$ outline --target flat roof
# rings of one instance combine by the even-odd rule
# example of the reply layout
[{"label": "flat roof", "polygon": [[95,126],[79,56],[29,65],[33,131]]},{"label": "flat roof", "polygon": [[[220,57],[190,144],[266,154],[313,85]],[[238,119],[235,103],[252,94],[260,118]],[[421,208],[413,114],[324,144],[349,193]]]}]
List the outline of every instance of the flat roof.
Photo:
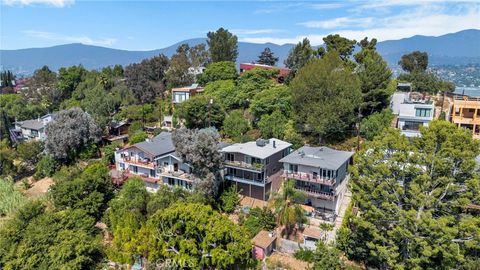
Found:
[{"label": "flat roof", "polygon": [[258,145],[257,142],[259,140],[243,143],[237,143],[225,147],[220,151],[231,153],[240,153],[254,157],[264,159],[272,155],[290,147],[293,144],[274,138],[267,140],[263,140],[266,144],[263,146]]},{"label": "flat roof", "polygon": [[354,152],[345,151],[341,151],[333,149],[326,147],[317,147],[303,146],[280,160],[280,162],[303,165],[308,166],[325,169],[336,170],[351,158]]},{"label": "flat roof", "polygon": [[251,240],[253,241],[255,246],[262,247],[260,248],[267,249],[276,239],[276,237],[272,235],[271,237],[270,234],[270,233],[264,230],[262,230]]}]

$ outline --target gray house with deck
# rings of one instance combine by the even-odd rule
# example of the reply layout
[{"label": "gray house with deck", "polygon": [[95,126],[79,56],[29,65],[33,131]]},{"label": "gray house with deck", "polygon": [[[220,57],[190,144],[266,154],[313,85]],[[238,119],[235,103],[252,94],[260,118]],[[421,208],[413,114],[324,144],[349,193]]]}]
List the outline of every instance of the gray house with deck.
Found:
[{"label": "gray house with deck", "polygon": [[291,179],[295,180],[295,188],[305,193],[306,197],[304,204],[313,206],[317,211],[321,212],[337,214],[344,196],[349,176],[348,171],[349,166],[352,162],[353,152],[341,151],[336,150],[326,147],[316,147],[304,146],[280,160],[283,164],[283,175],[284,179]]},{"label": "gray house with deck", "polygon": [[282,178],[283,167],[279,160],[290,153],[291,145],[290,143],[274,138],[268,140],[260,139],[254,141],[243,143],[237,143],[223,148],[222,151],[224,155],[224,179],[233,183],[241,194],[261,200],[268,200],[271,193],[277,191],[281,184]]}]

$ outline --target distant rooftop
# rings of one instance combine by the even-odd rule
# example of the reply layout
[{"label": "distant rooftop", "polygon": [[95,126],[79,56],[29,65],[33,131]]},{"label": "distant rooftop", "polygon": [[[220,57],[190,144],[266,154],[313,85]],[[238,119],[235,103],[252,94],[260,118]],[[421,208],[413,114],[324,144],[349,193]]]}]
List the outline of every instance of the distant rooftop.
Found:
[{"label": "distant rooftop", "polygon": [[292,145],[287,142],[274,138],[272,138],[268,140],[258,139],[257,141],[253,141],[244,143],[237,143],[223,148],[222,152],[236,153],[240,153],[254,157],[264,159],[278,152],[288,148]]},{"label": "distant rooftop", "polygon": [[325,169],[336,170],[347,161],[351,158],[354,153],[352,152],[335,150],[327,147],[317,147],[303,146],[280,160],[280,162],[302,165]]},{"label": "distant rooftop", "polygon": [[195,90],[199,91],[204,89],[198,85],[200,84],[193,83],[195,84],[191,84],[193,85],[183,87],[175,88],[172,89],[173,92],[183,92],[193,90]]},{"label": "distant rooftop", "polygon": [[34,130],[40,130],[44,128],[45,128],[46,124],[52,120],[53,114],[47,114],[37,119],[35,119],[20,121],[16,122],[16,124],[21,126],[22,128]]}]

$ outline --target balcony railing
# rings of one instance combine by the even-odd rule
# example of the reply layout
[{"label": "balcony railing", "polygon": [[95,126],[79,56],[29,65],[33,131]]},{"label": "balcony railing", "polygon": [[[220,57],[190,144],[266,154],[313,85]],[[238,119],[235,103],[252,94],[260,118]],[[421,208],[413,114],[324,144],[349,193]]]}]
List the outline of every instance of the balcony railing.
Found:
[{"label": "balcony railing", "polygon": [[297,187],[296,185],[295,189],[299,191],[305,192],[307,196],[311,196],[317,198],[328,200],[333,200],[334,198],[334,194],[330,192],[325,192],[314,189],[302,187]]},{"label": "balcony railing", "polygon": [[254,179],[256,180],[241,177],[229,174],[228,174],[223,177],[226,179],[232,181],[234,181],[247,184],[252,184],[260,186],[266,185],[264,180]]},{"label": "balcony railing", "polygon": [[123,161],[126,163],[133,164],[143,167],[145,167],[153,169],[155,168],[155,163],[151,161],[148,161],[137,159],[130,157],[123,157]]},{"label": "balcony railing", "polygon": [[159,172],[158,173],[162,175],[162,176],[178,178],[183,180],[190,181],[194,181],[194,177],[192,174],[182,171],[174,171],[163,169],[164,170],[159,170]]},{"label": "balcony railing", "polygon": [[230,166],[247,169],[260,171],[263,169],[264,165],[260,163],[256,163],[250,164],[245,162],[237,161],[232,161],[226,160],[224,161],[225,165]]},{"label": "balcony railing", "polygon": [[288,178],[316,183],[331,186],[335,184],[335,179],[320,176],[307,173],[297,172],[284,172],[282,177]]}]

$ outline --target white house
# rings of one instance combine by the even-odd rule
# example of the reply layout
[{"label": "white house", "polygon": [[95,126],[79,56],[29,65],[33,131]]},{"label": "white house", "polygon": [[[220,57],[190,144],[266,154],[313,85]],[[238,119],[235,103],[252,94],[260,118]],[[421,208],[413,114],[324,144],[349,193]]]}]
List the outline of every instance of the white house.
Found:
[{"label": "white house", "polygon": [[10,133],[13,141],[18,142],[23,141],[38,140],[42,141],[46,139],[47,135],[45,132],[46,125],[53,120],[53,114],[47,114],[43,116],[36,119],[20,121],[16,121],[13,128],[10,129]]},{"label": "white house", "polygon": [[411,137],[420,136],[419,132],[420,126],[428,126],[433,119],[434,113],[434,107],[433,100],[417,93],[408,92],[397,92],[393,94],[391,102],[391,108],[395,117],[395,122],[396,128],[400,129],[402,134]]}]

